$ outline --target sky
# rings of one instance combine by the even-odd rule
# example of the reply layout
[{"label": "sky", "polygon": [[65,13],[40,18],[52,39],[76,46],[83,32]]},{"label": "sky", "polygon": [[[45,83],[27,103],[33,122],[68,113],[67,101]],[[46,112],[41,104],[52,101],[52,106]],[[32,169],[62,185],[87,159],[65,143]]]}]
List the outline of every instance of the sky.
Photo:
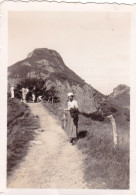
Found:
[{"label": "sky", "polygon": [[105,95],[110,94],[117,85],[122,84],[130,85],[129,77],[130,69],[130,14],[126,12],[72,12],[68,11],[63,12],[47,11],[10,11],[8,15],[8,66],[12,65],[17,62],[26,58],[28,54],[37,48],[46,48],[56,50],[60,54],[63,59],[65,64],[88,83]]}]

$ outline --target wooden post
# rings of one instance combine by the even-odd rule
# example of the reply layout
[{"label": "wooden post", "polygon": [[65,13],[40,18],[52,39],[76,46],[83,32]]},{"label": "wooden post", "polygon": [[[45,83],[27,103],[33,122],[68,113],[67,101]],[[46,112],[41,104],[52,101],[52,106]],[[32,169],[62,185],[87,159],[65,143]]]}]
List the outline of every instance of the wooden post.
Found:
[{"label": "wooden post", "polygon": [[106,118],[109,118],[111,122],[112,126],[113,135],[114,149],[117,145],[117,132],[116,123],[114,117],[111,115],[110,115]]}]

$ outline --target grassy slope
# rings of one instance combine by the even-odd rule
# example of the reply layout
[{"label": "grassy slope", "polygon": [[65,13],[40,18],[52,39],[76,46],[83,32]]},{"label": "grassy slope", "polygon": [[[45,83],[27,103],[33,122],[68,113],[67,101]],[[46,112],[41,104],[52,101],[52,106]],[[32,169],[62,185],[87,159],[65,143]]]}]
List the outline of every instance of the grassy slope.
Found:
[{"label": "grassy slope", "polygon": [[[112,130],[110,120],[106,119],[102,122],[92,120],[90,117],[86,117],[82,115],[79,116],[79,126],[80,138],[77,143],[77,147],[82,151],[84,158],[84,163],[85,171],[84,176],[87,183],[92,183],[87,187],[98,189],[125,189],[129,188],[129,122],[124,117],[124,113],[117,113],[117,121],[116,119],[117,124],[118,142],[118,147],[114,150],[113,143]],[[53,107],[47,103],[43,103],[49,110],[53,114],[58,116],[59,120],[63,121],[62,118],[62,114],[58,112],[59,106],[55,105]]]},{"label": "grassy slope", "polygon": [[21,103],[16,99],[12,100],[13,99],[8,100],[8,129],[7,133],[8,138],[7,143],[7,166],[8,176],[16,165],[17,166],[21,159],[26,155],[29,141],[34,139],[34,130],[37,128],[39,128],[39,124],[37,119],[32,116],[28,107],[28,106],[22,103]]},{"label": "grassy slope", "polygon": [[129,126],[127,130],[127,128],[121,127],[119,123],[117,123],[118,141],[118,147],[114,150],[113,143],[112,134],[112,130],[110,122],[107,119],[103,122],[93,121],[88,118],[88,119],[84,118],[80,115],[80,131],[85,130],[87,130],[87,136],[83,139],[79,139],[78,143],[77,144],[78,148],[81,149],[85,157],[84,161],[85,165],[85,177],[86,181],[92,181],[92,188],[98,188],[121,189],[125,189],[129,187]]}]

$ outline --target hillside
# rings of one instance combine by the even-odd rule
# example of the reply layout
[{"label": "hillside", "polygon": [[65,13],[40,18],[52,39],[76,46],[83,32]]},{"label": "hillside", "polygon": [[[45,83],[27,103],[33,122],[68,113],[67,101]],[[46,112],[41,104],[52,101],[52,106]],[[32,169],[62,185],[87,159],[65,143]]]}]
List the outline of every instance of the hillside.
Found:
[{"label": "hillside", "polygon": [[42,48],[44,49],[36,49],[31,53],[29,54],[27,58],[14,64],[8,68],[8,77],[9,83],[13,83],[13,79],[15,84],[19,83],[21,79],[32,78],[36,78],[41,79],[39,78],[46,80],[45,85],[47,89],[53,86],[59,91],[59,97],[61,101],[62,107],[66,107],[67,98],[67,94],[69,91],[73,91],[75,95],[75,97],[79,103],[81,112],[90,113],[95,112],[100,105],[100,102],[105,100],[105,96],[103,95],[92,87],[92,86],[88,84],[77,75],[65,65],[61,57],[56,51]]}]

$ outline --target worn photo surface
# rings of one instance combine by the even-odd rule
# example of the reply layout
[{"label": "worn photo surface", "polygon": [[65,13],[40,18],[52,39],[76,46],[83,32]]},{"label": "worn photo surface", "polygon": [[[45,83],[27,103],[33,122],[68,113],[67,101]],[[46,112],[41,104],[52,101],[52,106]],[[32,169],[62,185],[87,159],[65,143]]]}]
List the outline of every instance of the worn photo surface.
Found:
[{"label": "worn photo surface", "polygon": [[61,10],[34,10],[8,11],[8,65],[7,70],[8,74],[7,109],[8,107],[7,120],[7,188],[50,189],[130,189],[130,156],[129,152],[130,144],[130,66],[131,28],[131,16],[129,12],[111,11],[100,11],[94,12],[90,10],[67,9],[67,11]]}]

